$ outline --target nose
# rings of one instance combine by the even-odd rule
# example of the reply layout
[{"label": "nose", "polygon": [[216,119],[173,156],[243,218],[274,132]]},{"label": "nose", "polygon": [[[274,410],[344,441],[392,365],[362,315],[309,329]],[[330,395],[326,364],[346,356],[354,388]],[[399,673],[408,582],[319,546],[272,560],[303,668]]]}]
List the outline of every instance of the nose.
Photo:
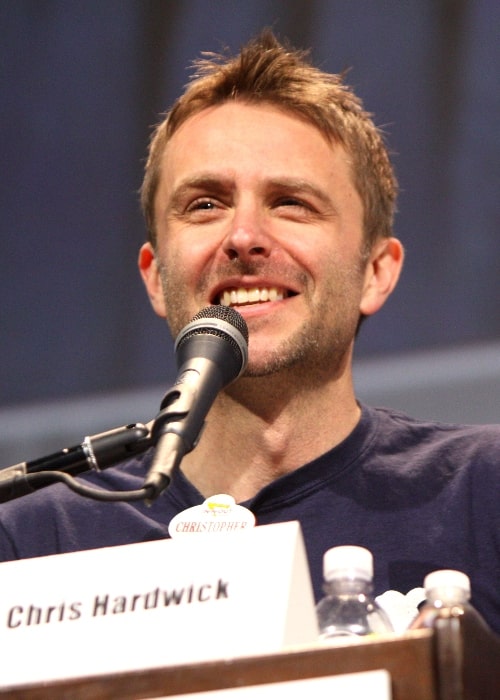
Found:
[{"label": "nose", "polygon": [[246,213],[236,211],[230,230],[223,242],[223,251],[230,260],[239,259],[244,261],[252,259],[259,256],[267,257],[271,254],[272,243],[271,239],[266,231],[263,223],[260,217],[254,212],[247,209]]}]

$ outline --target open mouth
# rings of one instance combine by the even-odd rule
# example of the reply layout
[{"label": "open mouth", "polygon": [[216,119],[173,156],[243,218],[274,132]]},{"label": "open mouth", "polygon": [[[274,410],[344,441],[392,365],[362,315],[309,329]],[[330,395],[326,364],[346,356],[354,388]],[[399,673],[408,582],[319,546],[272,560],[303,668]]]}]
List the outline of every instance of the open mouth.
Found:
[{"label": "open mouth", "polygon": [[241,287],[237,288],[231,288],[222,290],[218,296],[217,303],[227,306],[240,306],[254,304],[259,304],[268,302],[279,301],[292,296],[295,296],[295,292],[282,288],[276,287],[256,287],[246,288]]}]

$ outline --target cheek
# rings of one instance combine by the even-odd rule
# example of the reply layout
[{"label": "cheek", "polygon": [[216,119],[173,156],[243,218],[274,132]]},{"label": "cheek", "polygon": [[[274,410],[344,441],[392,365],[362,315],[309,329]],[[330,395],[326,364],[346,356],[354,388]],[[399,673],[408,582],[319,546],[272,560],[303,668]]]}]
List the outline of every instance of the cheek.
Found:
[{"label": "cheek", "polygon": [[190,235],[178,235],[166,245],[160,249],[160,257],[169,276],[178,279],[180,283],[195,289],[200,278],[210,266],[215,255],[214,250],[214,245],[208,241],[196,236]]},{"label": "cheek", "polygon": [[189,287],[188,272],[185,261],[174,251],[169,251],[168,256],[162,256],[163,263],[160,272],[164,296],[167,304],[170,308],[172,304],[172,296],[175,295],[177,290],[181,290],[185,295],[185,290]]},{"label": "cheek", "polygon": [[162,262],[160,269],[160,274],[163,294],[168,322],[174,337],[191,319],[200,309],[200,297],[203,293],[206,268],[204,260],[187,246],[178,246],[170,244],[159,249],[158,255]]},{"label": "cheek", "polygon": [[324,293],[326,297],[335,300],[336,304],[344,309],[345,313],[348,313],[348,309],[354,309],[355,313],[359,313],[359,305],[361,301],[363,293],[365,275],[362,269],[362,262],[357,256],[354,260],[352,256],[347,260],[337,253],[332,253],[323,266],[321,274],[324,280]]}]

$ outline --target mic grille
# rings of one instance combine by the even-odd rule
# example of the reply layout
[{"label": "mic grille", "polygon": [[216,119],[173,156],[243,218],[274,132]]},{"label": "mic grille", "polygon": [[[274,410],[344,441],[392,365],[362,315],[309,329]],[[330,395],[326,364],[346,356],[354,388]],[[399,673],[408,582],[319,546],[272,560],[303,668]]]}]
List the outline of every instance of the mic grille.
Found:
[{"label": "mic grille", "polygon": [[214,305],[203,309],[196,314],[180,333],[175,342],[175,351],[178,352],[185,344],[188,339],[198,335],[210,335],[223,338],[241,363],[241,372],[247,364],[248,327],[244,319],[234,308],[221,305]]},{"label": "mic grille", "polygon": [[239,313],[231,307],[222,305],[215,305],[213,306],[207,307],[198,312],[191,320],[191,322],[206,318],[222,320],[233,326],[243,335],[245,342],[248,342],[248,328],[246,323],[240,313]]}]

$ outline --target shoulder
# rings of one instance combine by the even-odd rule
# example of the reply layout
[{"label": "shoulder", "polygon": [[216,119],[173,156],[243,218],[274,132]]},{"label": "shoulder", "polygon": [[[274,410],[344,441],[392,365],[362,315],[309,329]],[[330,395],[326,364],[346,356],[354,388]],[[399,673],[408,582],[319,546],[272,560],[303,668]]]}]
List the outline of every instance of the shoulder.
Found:
[{"label": "shoulder", "polygon": [[376,462],[386,462],[397,466],[403,472],[417,474],[459,475],[463,478],[467,475],[473,481],[484,479],[491,484],[500,484],[500,424],[482,425],[455,424],[411,417],[402,412],[384,408],[363,407],[370,417],[372,425],[372,446],[371,453]]},{"label": "shoulder", "polygon": [[[130,518],[131,509],[124,503],[112,503],[85,498],[73,491],[64,484],[56,483],[0,504],[0,561],[17,558],[37,556],[99,545],[100,540],[112,539],[113,533],[123,527],[124,517]],[[131,491],[142,487],[148,457],[143,456],[99,472],[87,472],[78,476],[77,480],[93,488],[110,491]]]},{"label": "shoulder", "polygon": [[473,448],[487,451],[492,450],[497,453],[500,442],[500,424],[463,424],[442,422],[430,419],[415,418],[397,410],[379,407],[370,407],[366,409],[370,413],[380,436],[385,435],[401,440],[409,445],[415,442],[419,443],[422,447],[443,445],[449,448],[455,444],[463,449],[467,445]]}]

